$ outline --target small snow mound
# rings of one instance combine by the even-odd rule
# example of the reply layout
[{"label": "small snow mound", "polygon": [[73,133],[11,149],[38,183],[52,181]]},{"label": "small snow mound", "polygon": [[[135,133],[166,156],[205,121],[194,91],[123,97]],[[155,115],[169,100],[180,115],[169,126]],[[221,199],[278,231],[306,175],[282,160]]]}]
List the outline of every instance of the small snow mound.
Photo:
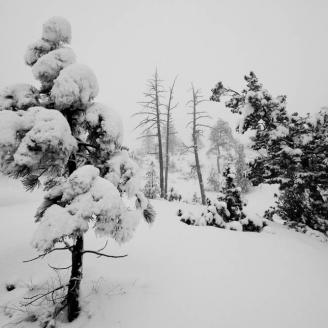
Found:
[{"label": "small snow mound", "polygon": [[51,91],[51,96],[54,101],[57,108],[61,109],[65,109],[71,107],[74,109],[79,106],[87,106],[97,95],[99,90],[98,85],[97,78],[93,72],[88,66],[80,64],[73,64],[66,67],[62,70],[57,78],[54,82],[54,85]]},{"label": "small snow mound", "polygon": [[62,17],[56,16],[55,16],[46,21],[43,25],[42,37],[43,39],[54,43],[58,43],[62,42],[66,43],[70,43],[71,39],[71,26],[68,20]]}]

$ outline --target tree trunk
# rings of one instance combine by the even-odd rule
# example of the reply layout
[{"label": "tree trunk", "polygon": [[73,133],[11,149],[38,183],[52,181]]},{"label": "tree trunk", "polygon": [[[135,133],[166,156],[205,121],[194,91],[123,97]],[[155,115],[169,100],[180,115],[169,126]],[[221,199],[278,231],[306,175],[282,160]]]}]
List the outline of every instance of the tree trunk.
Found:
[{"label": "tree trunk", "polygon": [[158,148],[159,158],[160,178],[160,182],[161,198],[164,198],[164,178],[163,157],[162,143],[161,132],[161,127],[160,106],[159,102],[158,85],[158,75],[156,70],[155,77],[155,91],[156,97],[156,116],[158,144],[159,150]]},{"label": "tree trunk", "polygon": [[200,167],[199,157],[198,154],[198,150],[197,143],[196,141],[196,145],[194,141],[194,151],[196,167],[197,174],[199,182],[200,188],[201,198],[203,206],[204,205],[206,205],[206,199],[204,187],[202,175]]},{"label": "tree trunk", "polygon": [[83,239],[83,235],[81,235],[76,238],[75,244],[72,249],[72,264],[71,275],[68,287],[67,299],[68,317],[68,321],[71,322],[79,316],[80,312],[79,296],[80,292],[80,285],[82,277],[82,271],[83,249],[83,245],[84,241]]},{"label": "tree trunk", "polygon": [[203,206],[204,205],[206,205],[206,199],[203,181],[200,165],[198,153],[198,142],[197,138],[196,119],[196,105],[197,101],[196,96],[194,90],[193,91],[193,132],[192,136],[193,140],[193,146],[195,158],[196,169],[200,187],[201,198]]},{"label": "tree trunk", "polygon": [[170,122],[170,112],[168,109],[167,117],[167,121],[166,138],[166,158],[165,175],[165,194],[165,198],[167,198],[168,180],[169,159],[169,140],[170,128],[169,130]]},{"label": "tree trunk", "polygon": [[217,169],[219,175],[221,173],[220,164],[220,146],[217,146]]}]

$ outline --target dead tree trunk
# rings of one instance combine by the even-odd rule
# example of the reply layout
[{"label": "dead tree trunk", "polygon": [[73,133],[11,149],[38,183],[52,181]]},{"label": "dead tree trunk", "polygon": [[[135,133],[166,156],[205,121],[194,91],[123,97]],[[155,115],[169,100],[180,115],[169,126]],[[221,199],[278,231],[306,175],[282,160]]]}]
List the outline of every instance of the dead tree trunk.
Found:
[{"label": "dead tree trunk", "polygon": [[193,94],[191,102],[192,106],[192,135],[193,147],[192,147],[194,152],[196,169],[199,182],[202,204],[206,206],[206,199],[204,186],[201,169],[199,158],[198,149],[198,139],[202,131],[201,127],[207,126],[199,123],[200,119],[208,117],[204,112],[197,111],[197,105],[204,101],[202,100],[198,90],[195,90],[192,84],[192,94]]},{"label": "dead tree trunk", "polygon": [[158,75],[156,70],[155,77],[155,94],[156,114],[157,129],[158,145],[159,158],[160,178],[160,187],[161,193],[160,198],[164,198],[165,194],[164,187],[164,177],[163,156],[162,142],[161,131],[161,117],[159,101],[158,84]]},{"label": "dead tree trunk", "polygon": [[219,175],[221,173],[220,162],[220,147],[218,144],[217,149],[217,169]]},{"label": "dead tree trunk", "polygon": [[169,159],[169,153],[170,139],[170,135],[172,132],[170,128],[172,124],[171,123],[172,118],[171,115],[171,110],[175,108],[177,105],[172,106],[173,97],[174,85],[175,87],[176,78],[175,78],[169,92],[169,99],[167,107],[167,111],[166,130],[166,152],[165,157],[166,161],[165,170],[165,181],[164,185],[165,193],[165,198],[167,197],[168,185],[168,179]]},{"label": "dead tree trunk", "polygon": [[67,301],[68,317],[68,321],[71,322],[79,316],[80,310],[79,296],[80,294],[80,285],[82,277],[83,251],[83,243],[84,245],[83,235],[79,235],[81,236],[77,236],[76,241],[71,250],[72,254],[72,265],[71,274],[68,286]]}]

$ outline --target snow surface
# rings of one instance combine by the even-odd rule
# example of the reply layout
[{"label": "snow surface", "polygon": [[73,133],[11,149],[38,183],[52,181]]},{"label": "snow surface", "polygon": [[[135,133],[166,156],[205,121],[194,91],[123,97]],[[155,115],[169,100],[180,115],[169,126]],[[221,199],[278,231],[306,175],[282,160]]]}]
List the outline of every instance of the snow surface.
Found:
[{"label": "snow surface", "polygon": [[[175,212],[180,206],[196,213],[201,211],[201,207],[178,202],[152,201],[158,214],[157,219],[151,229],[145,224],[140,225],[133,239],[121,247],[111,241],[104,251],[113,254],[130,254],[127,258],[115,260],[86,255],[84,259],[84,279],[82,283],[82,300],[83,310],[79,319],[71,324],[62,324],[57,327],[86,328],[118,327],[131,328],[231,327],[276,328],[327,328],[328,304],[326,300],[328,289],[328,245],[306,235],[287,230],[279,224],[270,223],[271,233],[249,233],[219,229],[211,227],[192,227],[179,222]],[[27,293],[33,296],[33,289],[52,277],[56,282],[56,276],[47,264],[65,266],[69,264],[69,253],[58,252],[38,261],[22,264],[22,260],[31,258],[35,255],[28,244],[34,228],[33,215],[40,201],[40,193],[25,195],[26,202],[22,202],[23,193],[16,183],[12,185],[6,180],[0,180],[0,207],[2,227],[0,234],[0,303],[7,306],[0,311],[0,326],[11,321],[4,313],[16,313],[11,308]],[[261,214],[273,202],[272,195],[275,187],[263,186],[248,196],[248,209],[253,215]],[[94,238],[93,234],[87,233],[85,249],[99,249],[103,244],[104,240]],[[4,283],[14,282],[17,287],[12,293],[5,290]],[[36,323],[24,323],[17,327],[38,327]]]}]

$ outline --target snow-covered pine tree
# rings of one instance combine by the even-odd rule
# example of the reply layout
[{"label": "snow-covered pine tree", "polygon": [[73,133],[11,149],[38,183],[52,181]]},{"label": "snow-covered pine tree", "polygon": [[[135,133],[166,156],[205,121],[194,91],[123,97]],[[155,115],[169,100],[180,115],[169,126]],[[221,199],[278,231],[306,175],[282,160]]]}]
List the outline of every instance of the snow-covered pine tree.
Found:
[{"label": "snow-covered pine tree", "polygon": [[246,217],[243,211],[243,203],[241,197],[241,188],[236,186],[234,181],[235,177],[235,174],[231,172],[229,165],[224,171],[223,175],[225,179],[225,183],[222,190],[222,194],[218,198],[219,201],[225,202],[226,206],[219,211],[219,215],[222,217],[225,222],[236,221],[240,221]]},{"label": "snow-covered pine tree", "polygon": [[236,185],[240,187],[242,191],[242,192],[246,193],[249,189],[251,184],[247,176],[249,170],[248,166],[246,162],[245,153],[243,144],[237,142],[235,145],[236,159],[234,163],[235,169],[235,181]]},{"label": "snow-covered pine tree", "polygon": [[152,160],[149,165],[149,168],[146,174],[146,183],[143,190],[145,196],[150,199],[154,199],[158,197],[160,194],[160,190],[158,182],[159,182],[159,178],[156,169],[155,163]]},{"label": "snow-covered pine tree", "polygon": [[[5,88],[0,95],[0,169],[3,174],[22,180],[27,189],[31,190],[43,181],[45,192],[44,201],[37,211],[36,215],[37,229],[33,237],[32,244],[41,254],[37,259],[56,250],[67,250],[71,252],[71,274],[69,282],[61,287],[67,289],[67,296],[54,310],[54,317],[67,306],[68,321],[74,320],[80,314],[79,293],[82,276],[82,259],[85,254],[97,254],[101,256],[112,256],[84,249],[84,235],[91,226],[98,236],[110,236],[121,244],[131,238],[142,214],[150,222],[155,214],[143,194],[139,190],[136,164],[131,160],[127,151],[122,146],[122,123],[117,113],[103,104],[93,102],[98,93],[98,85],[96,77],[89,67],[76,63],[75,54],[69,45],[71,40],[71,25],[65,18],[53,17],[44,23],[41,39],[30,45],[25,56],[25,63],[32,67],[32,73],[41,85],[39,89],[27,84],[19,84]],[[136,198],[136,210],[126,206],[121,197],[123,193]]]}]

